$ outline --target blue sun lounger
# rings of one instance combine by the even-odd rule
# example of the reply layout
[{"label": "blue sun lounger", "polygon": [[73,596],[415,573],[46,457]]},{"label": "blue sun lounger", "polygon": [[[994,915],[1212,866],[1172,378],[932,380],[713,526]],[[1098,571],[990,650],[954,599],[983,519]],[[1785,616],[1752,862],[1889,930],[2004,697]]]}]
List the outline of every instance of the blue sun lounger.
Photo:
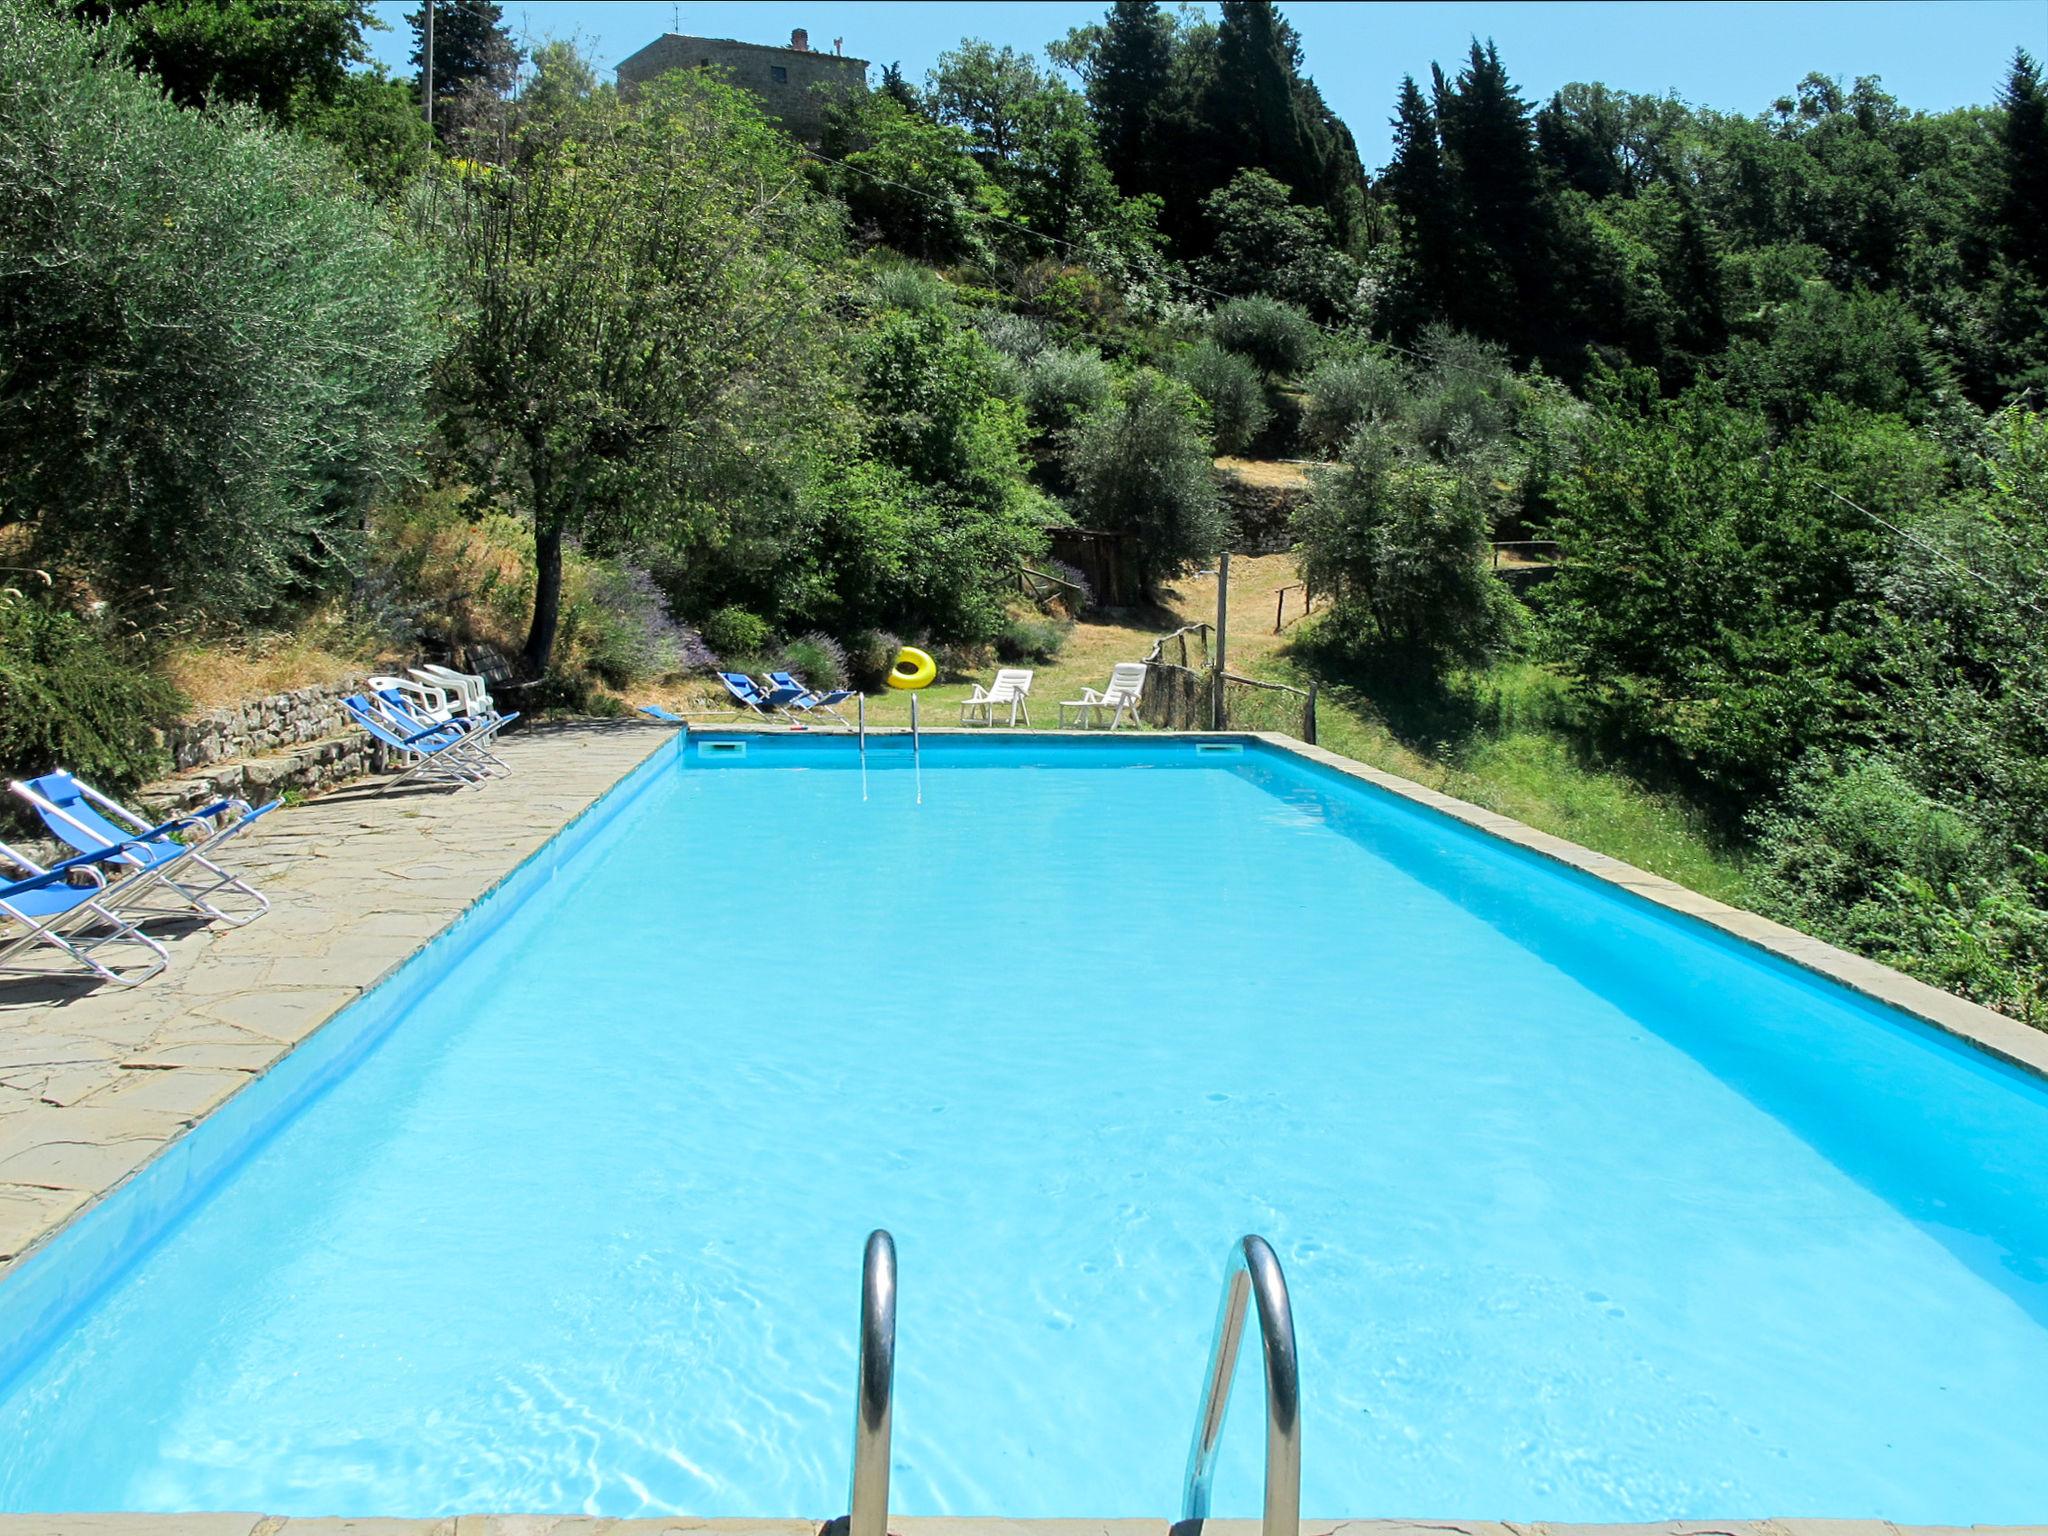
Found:
[{"label": "blue sun lounger", "polygon": [[[213,853],[282,803],[276,799],[257,809],[238,799],[226,798],[154,825],[61,769],[28,781],[15,781],[10,788],[36,810],[52,836],[83,853],[110,856],[121,863],[158,873],[162,887],[208,918],[234,927],[248,923],[269,909],[269,901],[242,878],[214,860]],[[188,860],[205,874],[188,884],[173,871]],[[224,895],[231,898],[226,907],[217,900]]]},{"label": "blue sun lounger", "polygon": [[640,713],[662,722],[682,724],[686,723],[683,717],[673,713],[661,705],[642,705],[636,707]]},{"label": "blue sun lounger", "polygon": [[[156,882],[156,871],[137,871],[109,885],[104,867],[118,852],[82,853],[45,869],[4,843],[0,843],[0,864],[11,864],[19,874],[0,874],[0,972],[43,974],[35,969],[10,963],[16,956],[43,946],[54,948],[96,978],[124,986],[136,985],[159,973],[168,962],[168,951],[120,911],[122,903],[139,888]],[[100,952],[112,948],[139,948],[148,958],[126,963],[101,959]],[[93,884],[75,884],[70,877],[79,870],[91,876]]]},{"label": "blue sun lounger", "polygon": [[388,712],[377,709],[365,695],[350,695],[341,702],[352,719],[375,740],[397,754],[403,769],[380,787],[381,794],[415,778],[423,782],[440,782],[455,788],[485,783],[491,776],[489,770],[477,762],[473,753],[464,751],[463,732],[454,724],[445,723],[408,731],[399,726]]},{"label": "blue sun lounger", "polygon": [[518,712],[480,717],[461,715],[438,716],[424,711],[400,688],[379,689],[371,697],[372,707],[381,711],[400,735],[408,735],[445,729],[454,732],[459,746],[486,774],[509,775],[511,767],[490,750],[488,743],[498,732],[520,717]]},{"label": "blue sun lounger", "polygon": [[767,690],[745,673],[721,672],[716,675],[734,699],[753,712],[767,718],[783,712],[783,707],[790,699],[783,696],[784,690]]},{"label": "blue sun lounger", "polygon": [[827,692],[815,692],[808,689],[787,672],[770,672],[767,677],[779,690],[792,692],[798,696],[789,701],[788,707],[809,714],[818,710],[828,714],[843,725],[848,723],[838,712],[836,706],[856,696],[854,690],[838,689]]}]

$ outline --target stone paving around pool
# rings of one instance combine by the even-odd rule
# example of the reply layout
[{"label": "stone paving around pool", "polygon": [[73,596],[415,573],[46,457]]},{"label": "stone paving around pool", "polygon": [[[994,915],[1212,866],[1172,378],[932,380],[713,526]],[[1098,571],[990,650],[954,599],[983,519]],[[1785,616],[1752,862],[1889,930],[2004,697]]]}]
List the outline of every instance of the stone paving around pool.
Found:
[{"label": "stone paving around pool", "polygon": [[273,901],[270,913],[240,929],[157,925],[173,957],[163,974],[131,990],[60,976],[0,979],[0,1274],[85,1206],[113,1188],[426,943],[673,735],[671,728],[633,722],[581,722],[528,729],[505,740],[501,754],[514,771],[481,789],[401,788],[386,796],[375,779],[275,813],[252,829],[232,860]]}]

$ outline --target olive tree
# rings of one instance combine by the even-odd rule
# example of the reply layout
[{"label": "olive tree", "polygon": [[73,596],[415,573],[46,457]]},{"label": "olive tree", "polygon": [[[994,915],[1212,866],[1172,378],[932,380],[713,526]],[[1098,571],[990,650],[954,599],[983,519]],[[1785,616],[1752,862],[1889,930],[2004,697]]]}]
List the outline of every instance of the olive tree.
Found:
[{"label": "olive tree", "polygon": [[776,436],[775,413],[813,379],[829,332],[818,303],[817,265],[835,249],[835,225],[810,194],[790,142],[772,128],[748,95],[706,77],[674,72],[625,100],[607,89],[504,102],[467,145],[435,201],[466,307],[444,378],[450,437],[480,489],[504,495],[532,518],[537,564],[535,603],[523,660],[537,674],[550,665],[560,616],[563,552],[570,539],[609,548],[677,541],[713,499],[705,478]]},{"label": "olive tree", "polygon": [[1401,450],[1384,434],[1368,426],[1353,437],[1337,464],[1313,473],[1311,496],[1294,516],[1302,573],[1314,590],[1335,598],[1326,623],[1343,643],[1364,654],[1429,666],[1481,660],[1506,640],[1514,620],[1515,601],[1485,565],[1490,518],[1479,486],[1470,476]]},{"label": "olive tree", "polygon": [[438,344],[430,266],[368,201],[340,188],[327,153],[270,127],[248,107],[205,114],[173,104],[159,85],[99,56],[94,39],[39,7],[0,7],[0,534],[19,526],[44,559],[68,565],[135,613],[148,601],[189,618],[239,619],[318,587],[345,567],[369,501],[409,471],[421,440],[426,369]]},{"label": "olive tree", "polygon": [[1135,534],[1141,576],[1148,589],[1192,562],[1209,560],[1225,545],[1229,522],[1219,499],[1210,448],[1202,429],[1203,405],[1186,386],[1152,369],[1141,369],[1120,381],[1109,403],[1084,419],[1064,439],[1065,469],[1074,488],[1073,509],[1085,526]]}]

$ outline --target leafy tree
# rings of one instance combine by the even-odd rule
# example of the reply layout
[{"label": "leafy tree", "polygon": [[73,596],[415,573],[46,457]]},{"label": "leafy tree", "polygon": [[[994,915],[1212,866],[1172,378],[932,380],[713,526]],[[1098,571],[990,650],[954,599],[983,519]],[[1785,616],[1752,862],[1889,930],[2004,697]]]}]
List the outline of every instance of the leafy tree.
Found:
[{"label": "leafy tree", "polygon": [[300,107],[296,125],[310,136],[330,143],[373,195],[389,200],[431,163],[431,136],[408,84],[393,79],[379,66],[373,70],[347,74],[329,99]]},{"label": "leafy tree", "polygon": [[1829,408],[1775,445],[1764,417],[1729,407],[1710,389],[1697,389],[1674,403],[1608,398],[1587,444],[1581,470],[1552,488],[1566,560],[1545,592],[1552,635],[1565,665],[1626,733],[1642,743],[1659,743],[1727,809],[1770,792],[1810,750],[1836,751],[1869,737],[1882,708],[1878,677],[1880,627],[1872,624],[1869,579],[1885,549],[1882,529],[1830,492],[1837,491],[1895,524],[1909,522],[1940,481],[1941,454],[1896,422]]},{"label": "leafy tree", "polygon": [[1402,452],[1390,435],[1368,426],[1353,435],[1336,466],[1313,472],[1311,496],[1296,513],[1295,528],[1304,579],[1335,602],[1322,627],[1348,637],[1366,659],[1438,668],[1450,663],[1480,661],[1499,649],[1513,629],[1514,601],[1487,568],[1490,516],[1484,496],[1472,479],[1444,466]]},{"label": "leafy tree", "polygon": [[1334,450],[1350,440],[1362,425],[1387,426],[1401,419],[1408,405],[1412,387],[1400,363],[1378,352],[1364,351],[1329,357],[1315,367],[1303,384],[1308,398],[1302,422],[1304,438],[1321,449]]},{"label": "leafy tree", "polygon": [[1141,580],[1150,589],[1191,562],[1210,560],[1224,545],[1228,522],[1218,497],[1209,446],[1201,430],[1202,405],[1186,387],[1151,369],[1140,369],[1120,381],[1111,403],[1087,418],[1069,434],[1063,450],[1077,517],[1088,527],[1134,534]]},{"label": "leafy tree", "polygon": [[883,93],[853,96],[828,113],[822,146],[824,153],[844,165],[820,168],[821,183],[844,203],[856,236],[928,262],[949,263],[986,257],[987,244],[978,221],[982,215],[1002,211],[1000,196],[979,162],[965,152],[968,141],[960,130],[931,121]]},{"label": "leafy tree", "polygon": [[0,533],[22,526],[46,559],[68,561],[133,611],[148,598],[177,613],[226,620],[256,614],[333,583],[344,572],[370,501],[408,475],[421,438],[424,371],[439,344],[434,315],[440,304],[425,261],[397,241],[374,208],[336,189],[326,155],[262,125],[249,109],[203,115],[174,105],[154,83],[95,60],[93,41],[49,13],[21,5],[0,10]]},{"label": "leafy tree", "polygon": [[858,359],[867,451],[904,472],[915,482],[961,506],[1002,517],[1034,510],[1024,475],[1022,449],[1029,432],[1021,409],[998,392],[998,356],[979,334],[940,306],[885,312],[860,342]]},{"label": "leafy tree", "polygon": [[927,81],[926,97],[937,120],[963,130],[974,145],[974,151],[988,165],[998,165],[1019,152],[1026,117],[1048,86],[1030,54],[1020,54],[1008,46],[998,49],[981,39],[967,39],[956,49],[941,54]]},{"label": "leafy tree", "polygon": [[499,104],[491,136],[478,135],[474,153],[490,158],[448,180],[439,214],[466,309],[443,380],[453,442],[480,488],[508,496],[533,519],[537,587],[524,661],[535,674],[550,666],[560,618],[563,551],[572,537],[598,549],[681,543],[717,487],[783,432],[787,401],[813,393],[826,327],[818,309],[816,267],[832,254],[831,219],[807,195],[792,145],[769,124],[749,95],[702,76],[677,72],[642,88],[630,102],[601,92],[560,113],[535,114],[519,101]]},{"label": "leafy tree", "polygon": [[1043,432],[1062,432],[1103,406],[1110,396],[1112,385],[1111,372],[1099,353],[1089,349],[1049,347],[1033,356],[1027,369],[1026,402],[1030,419]]},{"label": "leafy tree", "polygon": [[1196,264],[1197,276],[1206,286],[1234,296],[1263,293],[1299,306],[1320,321],[1342,320],[1352,312],[1362,273],[1357,263],[1337,249],[1335,228],[1325,211],[1292,203],[1288,189],[1261,170],[1247,169],[1204,201],[1204,210],[1215,231],[1213,250]]},{"label": "leafy tree", "polygon": [[431,3],[433,26],[432,84],[438,123],[442,105],[479,92],[499,96],[512,89],[521,61],[521,53],[504,24],[500,0],[425,0],[405,18],[415,37],[410,62],[421,79],[425,79],[427,10]]},{"label": "leafy tree", "polygon": [[527,113],[541,118],[567,113],[597,94],[599,87],[596,71],[589,60],[571,43],[557,39],[544,42],[532,52],[530,71],[520,90],[523,108]]},{"label": "leafy tree", "polygon": [[294,117],[303,102],[330,102],[342,91],[350,66],[367,61],[363,31],[376,25],[366,0],[79,0],[70,9],[83,20],[118,18],[125,24],[117,43],[136,67],[155,77],[174,101],[186,106],[249,104],[280,120]]}]

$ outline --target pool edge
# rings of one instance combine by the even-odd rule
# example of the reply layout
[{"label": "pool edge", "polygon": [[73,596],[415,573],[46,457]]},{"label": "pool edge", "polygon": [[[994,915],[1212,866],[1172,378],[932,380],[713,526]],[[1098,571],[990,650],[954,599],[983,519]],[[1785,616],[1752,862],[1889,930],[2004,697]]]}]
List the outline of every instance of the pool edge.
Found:
[{"label": "pool edge", "polygon": [[[0,1536],[820,1536],[821,1522],[801,1518],[627,1517],[468,1514],[435,1518],[276,1517],[242,1512],[198,1512],[162,1515],[104,1513],[0,1515]],[[1726,1521],[1680,1520],[1593,1524],[1446,1518],[1304,1519],[1298,1525],[1300,1536],[1959,1536],[2048,1536],[2047,1525],[1928,1526],[1898,1524],[1880,1519],[1782,1517]],[[1161,1518],[890,1517],[890,1536],[1261,1536],[1262,1524],[1253,1518],[1174,1522]]]},{"label": "pool edge", "polygon": [[1629,893],[1677,915],[1699,921],[1736,940],[1906,1014],[2033,1076],[2048,1080],[2048,1033],[1775,921],[1696,892],[1673,881],[1495,812],[1322,748],[1274,733],[1217,733],[1251,739],[1361,781]]}]

